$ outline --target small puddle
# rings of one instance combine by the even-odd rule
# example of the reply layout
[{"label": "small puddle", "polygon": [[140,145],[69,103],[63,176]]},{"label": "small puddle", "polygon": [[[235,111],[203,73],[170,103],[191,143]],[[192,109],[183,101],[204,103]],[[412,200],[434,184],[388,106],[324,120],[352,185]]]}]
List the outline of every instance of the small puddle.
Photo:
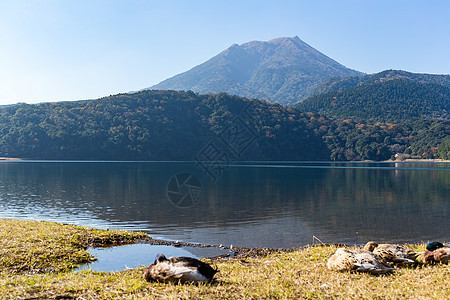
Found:
[{"label": "small puddle", "polygon": [[175,256],[184,256],[193,257],[199,259],[203,257],[213,257],[226,254],[230,254],[230,250],[213,247],[204,248],[198,247],[178,247],[162,245],[138,244],[132,244],[126,245],[105,248],[89,248],[88,252],[99,260],[88,264],[82,265],[74,271],[89,270],[100,272],[111,272],[122,271],[128,269],[136,268],[149,265],[154,262],[155,257],[159,253],[163,253],[166,257]]}]

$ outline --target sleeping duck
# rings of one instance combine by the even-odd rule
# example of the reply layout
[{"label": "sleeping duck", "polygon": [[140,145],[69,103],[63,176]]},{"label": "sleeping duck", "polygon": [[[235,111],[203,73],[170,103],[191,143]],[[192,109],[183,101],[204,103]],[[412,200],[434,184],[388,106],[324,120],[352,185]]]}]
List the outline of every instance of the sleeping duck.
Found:
[{"label": "sleeping duck", "polygon": [[380,257],[385,261],[390,263],[399,264],[412,264],[418,262],[416,260],[420,253],[418,253],[411,249],[405,246],[396,244],[378,244],[374,241],[370,241],[365,245],[364,249],[372,252]]},{"label": "sleeping duck", "polygon": [[327,263],[328,269],[338,271],[349,271],[368,272],[374,274],[383,274],[396,270],[386,263],[380,258],[375,254],[369,251],[363,250],[351,250],[344,248],[339,248],[329,259]]},{"label": "sleeping duck", "polygon": [[158,254],[155,259],[154,263],[145,269],[144,278],[148,281],[177,282],[210,282],[215,274],[219,271],[215,269],[208,264],[197,259],[189,257],[171,257],[167,258],[162,254]]},{"label": "sleeping duck", "polygon": [[445,245],[439,242],[429,242],[426,247],[426,249],[424,253],[424,263],[433,262],[449,263],[450,257],[450,245]]}]

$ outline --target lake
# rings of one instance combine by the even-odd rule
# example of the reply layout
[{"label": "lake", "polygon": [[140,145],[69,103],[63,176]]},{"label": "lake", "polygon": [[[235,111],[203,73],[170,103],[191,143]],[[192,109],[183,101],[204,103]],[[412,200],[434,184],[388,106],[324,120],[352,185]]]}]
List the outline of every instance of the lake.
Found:
[{"label": "lake", "polygon": [[368,241],[411,243],[433,240],[450,241],[450,163],[345,163],[323,162],[243,162],[216,167],[213,177],[200,163],[190,162],[73,162],[51,161],[1,161],[0,166],[0,217],[33,220],[46,220],[102,228],[146,231],[153,238],[199,243],[257,247],[289,248],[312,244],[315,236],[325,243],[363,244]]}]

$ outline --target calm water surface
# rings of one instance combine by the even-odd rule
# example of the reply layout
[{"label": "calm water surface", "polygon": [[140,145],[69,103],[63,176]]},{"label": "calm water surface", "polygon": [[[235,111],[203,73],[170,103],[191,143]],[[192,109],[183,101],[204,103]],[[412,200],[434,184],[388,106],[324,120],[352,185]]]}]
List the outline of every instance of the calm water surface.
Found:
[{"label": "calm water surface", "polygon": [[254,247],[297,247],[312,243],[314,236],[326,243],[364,243],[369,240],[388,242],[416,242],[432,240],[450,240],[450,163],[356,163],[292,162],[242,163],[231,165],[217,176],[215,182],[194,162],[90,162],[22,161],[18,162],[0,162],[0,217],[54,221],[103,228],[147,231],[152,237],[179,241]]},{"label": "calm water surface", "polygon": [[76,269],[76,271],[89,270],[100,272],[112,272],[135,268],[143,266],[147,266],[153,263],[158,253],[164,253],[167,257],[174,256],[187,256],[199,259],[203,257],[213,257],[225,254],[229,254],[231,252],[224,249],[217,248],[181,247],[177,247],[160,245],[138,244],[131,244],[114,247],[104,248],[88,248],[89,253],[98,259],[98,260],[92,263],[83,265]]}]

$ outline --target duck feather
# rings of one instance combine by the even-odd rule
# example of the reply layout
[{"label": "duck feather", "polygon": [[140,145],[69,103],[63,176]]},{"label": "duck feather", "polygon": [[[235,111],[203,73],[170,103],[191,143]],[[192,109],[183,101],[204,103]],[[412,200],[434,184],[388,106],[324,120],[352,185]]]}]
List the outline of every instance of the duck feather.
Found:
[{"label": "duck feather", "polygon": [[417,259],[420,253],[417,252],[405,246],[396,244],[378,244],[372,241],[366,244],[364,248],[365,250],[370,251],[377,255],[387,262],[397,264],[413,264],[417,262]]},{"label": "duck feather", "polygon": [[169,257],[168,259],[164,256],[159,254],[154,263],[147,267],[144,273],[144,278],[148,281],[160,281],[167,282],[171,281],[174,282],[178,281],[185,282],[210,282],[217,271],[208,264],[194,258],[188,257]]},{"label": "duck feather", "polygon": [[361,250],[351,250],[344,248],[339,248],[329,259],[327,263],[327,267],[332,270],[341,271],[351,271],[366,272],[374,274],[382,274],[390,272],[396,269],[385,263],[385,262],[375,254],[369,251]]}]

